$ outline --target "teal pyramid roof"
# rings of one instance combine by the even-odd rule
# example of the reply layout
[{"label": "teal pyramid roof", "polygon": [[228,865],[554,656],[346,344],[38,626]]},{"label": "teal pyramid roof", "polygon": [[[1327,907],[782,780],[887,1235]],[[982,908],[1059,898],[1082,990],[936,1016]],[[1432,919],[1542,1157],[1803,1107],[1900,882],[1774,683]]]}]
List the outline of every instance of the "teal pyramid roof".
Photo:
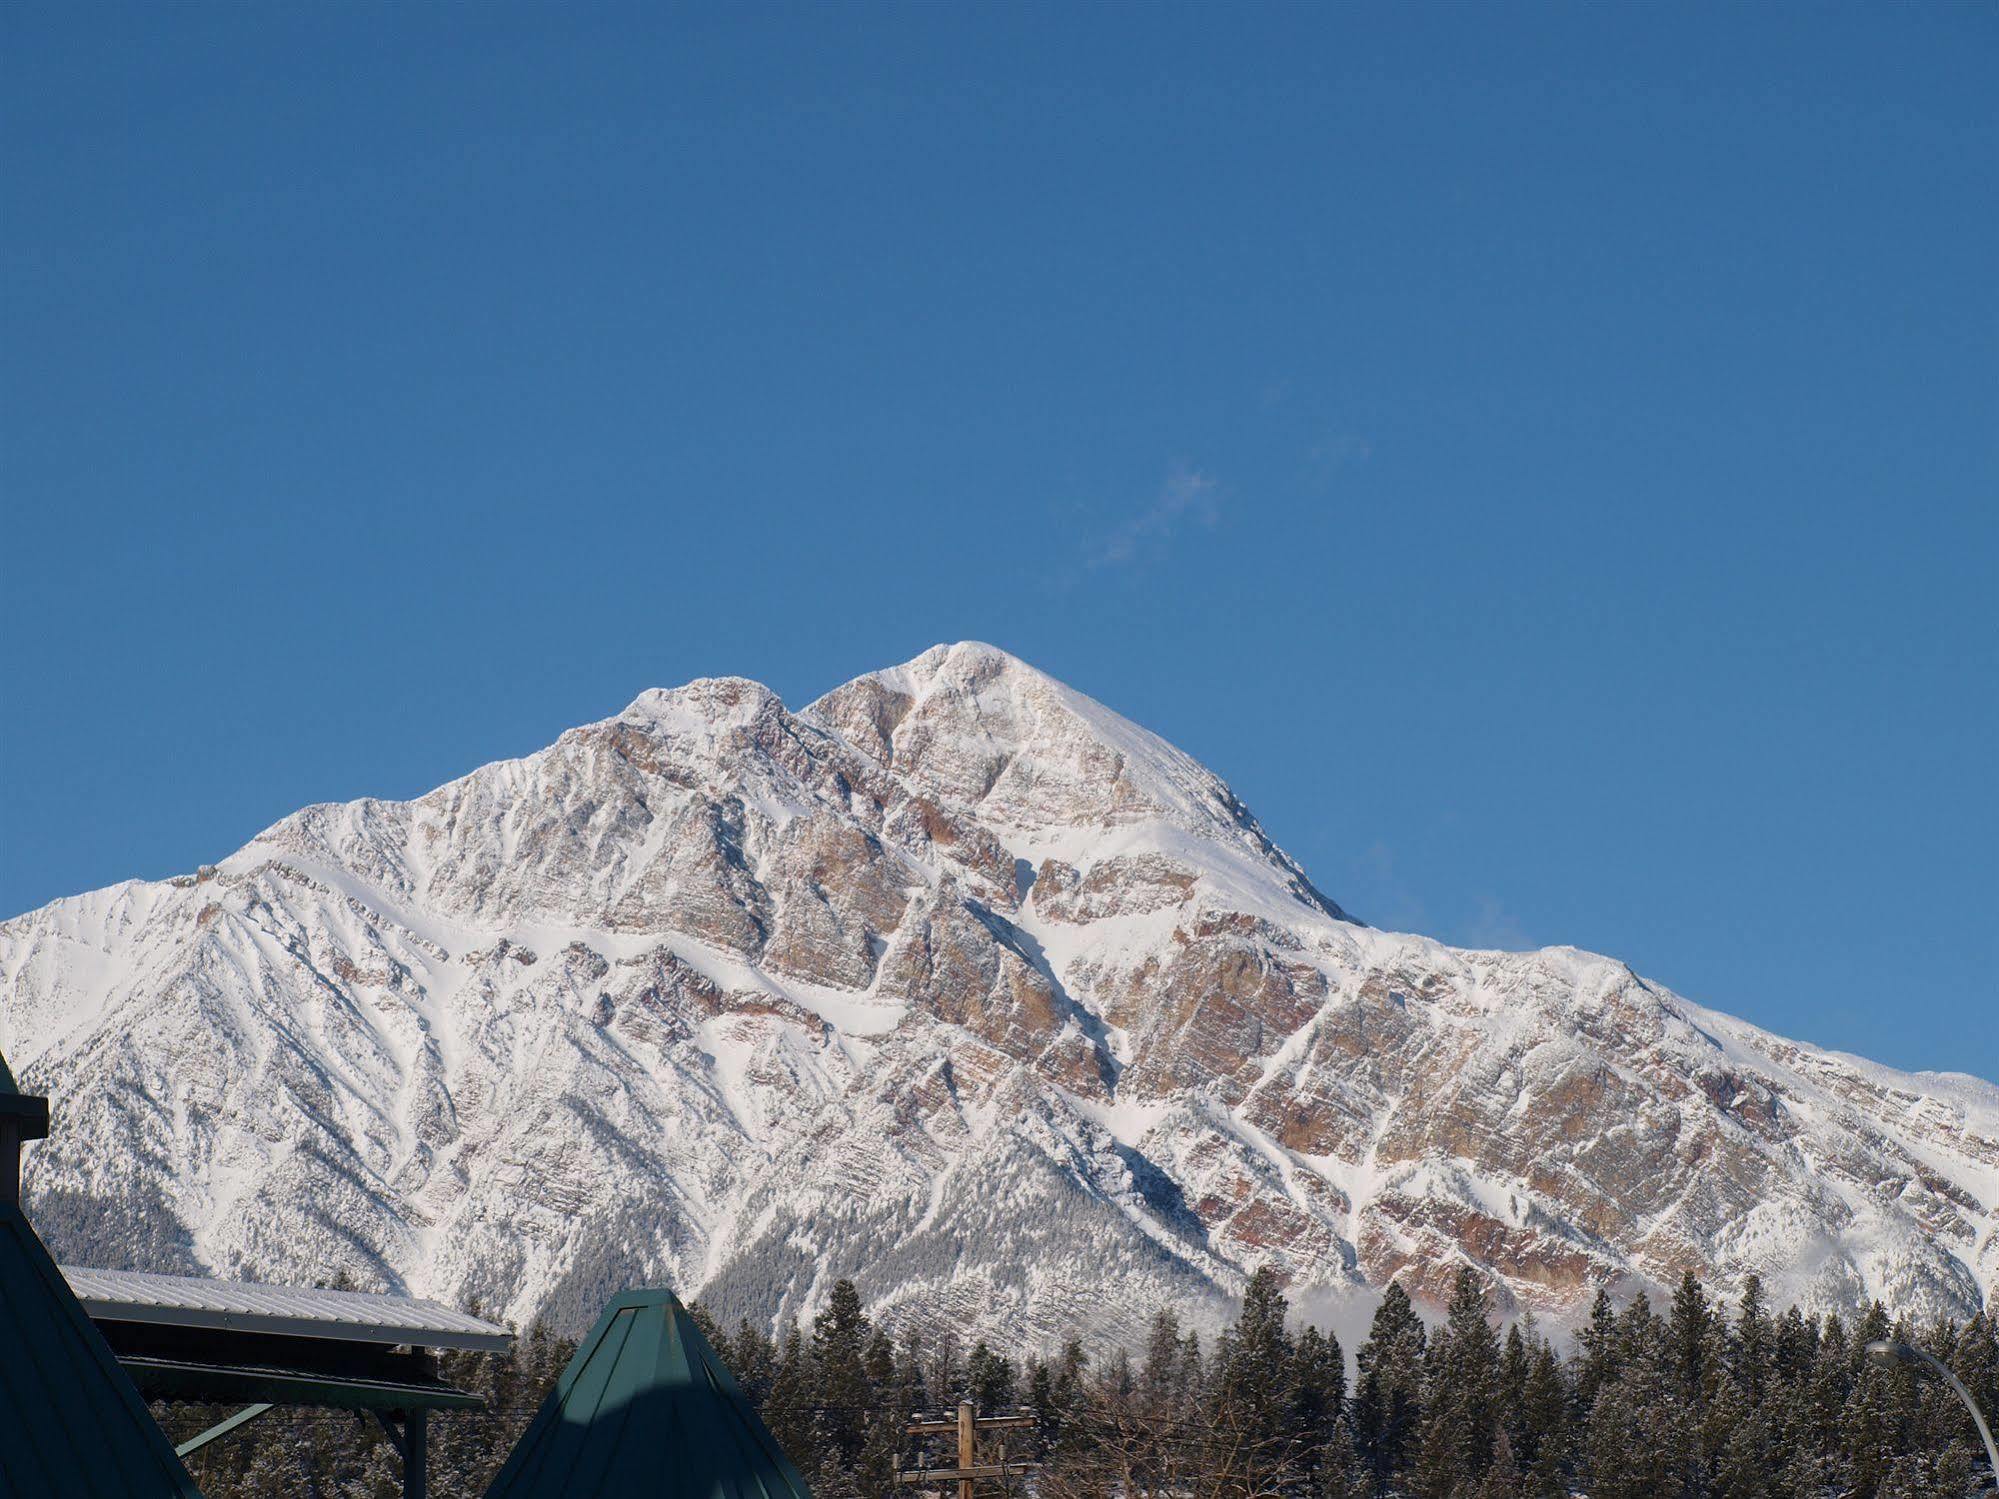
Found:
[{"label": "teal pyramid roof", "polygon": [[0,1200],[0,1493],[83,1499],[113,1495],[129,1499],[199,1499],[198,1490],[19,1208]]},{"label": "teal pyramid roof", "polygon": [[638,1291],[617,1296],[590,1331],[488,1491],[486,1499],[594,1499],[641,1495],[663,1499],[811,1499],[808,1488],[682,1305],[669,1291]]}]

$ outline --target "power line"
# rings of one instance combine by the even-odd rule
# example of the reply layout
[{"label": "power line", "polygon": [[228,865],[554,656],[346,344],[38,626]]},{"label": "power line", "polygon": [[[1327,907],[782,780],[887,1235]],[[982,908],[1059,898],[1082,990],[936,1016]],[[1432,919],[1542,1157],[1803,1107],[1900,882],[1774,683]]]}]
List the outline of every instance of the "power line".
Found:
[{"label": "power line", "polygon": [[920,1484],[956,1480],[959,1499],[974,1499],[975,1485],[981,1479],[1002,1479],[1030,1470],[1034,1465],[1021,1463],[977,1464],[976,1439],[980,1431],[1012,1429],[1040,1424],[1034,1415],[1020,1415],[977,1417],[972,1401],[961,1401],[953,1421],[912,1421],[905,1429],[910,1437],[956,1433],[958,1465],[954,1468],[924,1468],[898,1471],[896,1481],[901,1484]]}]

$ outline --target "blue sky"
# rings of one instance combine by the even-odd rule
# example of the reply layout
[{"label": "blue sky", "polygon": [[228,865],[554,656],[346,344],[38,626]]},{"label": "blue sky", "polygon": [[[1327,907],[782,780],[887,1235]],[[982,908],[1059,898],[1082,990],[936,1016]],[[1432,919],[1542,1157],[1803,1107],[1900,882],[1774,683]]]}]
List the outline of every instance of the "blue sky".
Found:
[{"label": "blue sky", "polygon": [[1329,893],[1368,919],[1470,943],[1584,945],[1773,1029],[1902,1064],[1998,1075],[1999,619],[1999,11],[1989,6],[743,7],[35,6],[0,11],[4,719],[0,726],[0,911],[217,858],[301,803],[423,789],[693,675],[749,674],[798,704],[847,677],[958,637],[997,642],[1163,733],[1224,774]]}]

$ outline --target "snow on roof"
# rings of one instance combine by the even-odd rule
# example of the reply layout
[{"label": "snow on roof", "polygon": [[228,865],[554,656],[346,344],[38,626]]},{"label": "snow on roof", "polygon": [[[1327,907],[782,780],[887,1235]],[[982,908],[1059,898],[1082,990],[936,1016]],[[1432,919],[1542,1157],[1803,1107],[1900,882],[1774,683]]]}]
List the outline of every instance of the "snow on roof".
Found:
[{"label": "snow on roof", "polygon": [[481,1351],[504,1351],[513,1341],[506,1329],[434,1301],[397,1295],[276,1286],[182,1276],[64,1267],[62,1273],[86,1311],[95,1319],[190,1327],[223,1328],[235,1331]]}]

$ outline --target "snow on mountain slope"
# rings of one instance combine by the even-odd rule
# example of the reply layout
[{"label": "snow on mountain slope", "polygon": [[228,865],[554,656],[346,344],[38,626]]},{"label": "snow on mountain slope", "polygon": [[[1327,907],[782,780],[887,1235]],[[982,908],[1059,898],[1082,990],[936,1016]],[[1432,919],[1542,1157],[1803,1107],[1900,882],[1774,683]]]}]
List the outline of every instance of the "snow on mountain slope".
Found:
[{"label": "snow on mountain slope", "polygon": [[1015,1340],[1079,1326],[1124,1336],[1160,1301],[1216,1305],[1267,1259],[1302,1291],[1353,1292],[1394,1278],[1433,1294],[1465,1258],[1490,1269],[1505,1299],[1562,1315],[1602,1285],[1763,1274],[1779,1297],[1830,1308],[1877,1296],[1917,1313],[1970,1311],[1999,1286],[1999,1089],[1970,1078],[1902,1074],[1774,1037],[1653,987],[1615,961],[1575,951],[1467,952],[1358,925],[1318,891],[1218,778],[1150,733],[995,649],[964,643],[852,681],[795,714],[757,683],[725,678],[644,694],[621,714],[414,800],[308,807],[196,876],[88,893],[0,925],[0,1044],[27,1082],[53,1094],[58,1128],[29,1160],[31,1199],[46,1229],[76,1258],[288,1280],[331,1274],[578,1324],[617,1286],[664,1279],[730,1315],[796,1314],[846,1273],[891,1317],[937,1313]]}]

